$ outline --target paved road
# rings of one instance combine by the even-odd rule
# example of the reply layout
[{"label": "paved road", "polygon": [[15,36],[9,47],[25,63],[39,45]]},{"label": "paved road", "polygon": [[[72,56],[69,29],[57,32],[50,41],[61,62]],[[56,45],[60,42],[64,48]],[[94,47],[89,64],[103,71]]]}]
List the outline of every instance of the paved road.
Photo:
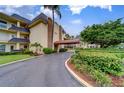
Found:
[{"label": "paved road", "polygon": [[39,57],[35,59],[28,60],[28,61],[18,63],[10,65],[0,68],[0,86],[7,87],[79,87],[81,86],[68,72],[65,68],[64,63],[67,58],[72,54],[70,53],[57,53],[59,54],[44,55]]}]

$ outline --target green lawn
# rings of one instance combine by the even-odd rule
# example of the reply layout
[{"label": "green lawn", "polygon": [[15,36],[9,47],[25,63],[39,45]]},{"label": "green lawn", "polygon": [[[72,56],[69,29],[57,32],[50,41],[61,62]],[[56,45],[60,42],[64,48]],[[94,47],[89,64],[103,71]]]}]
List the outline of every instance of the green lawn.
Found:
[{"label": "green lawn", "polygon": [[79,49],[81,55],[85,55],[96,56],[102,56],[112,58],[118,58],[123,59],[124,57],[124,50],[114,49]]},{"label": "green lawn", "polygon": [[23,59],[28,58],[32,57],[31,56],[26,54],[22,54],[18,55],[12,55],[0,56],[0,64],[3,64],[8,63],[14,61]]}]

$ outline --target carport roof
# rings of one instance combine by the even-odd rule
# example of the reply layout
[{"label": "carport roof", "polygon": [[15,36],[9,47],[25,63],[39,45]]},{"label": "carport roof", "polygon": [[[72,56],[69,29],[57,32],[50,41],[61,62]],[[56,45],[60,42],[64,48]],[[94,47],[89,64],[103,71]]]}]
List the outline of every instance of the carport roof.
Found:
[{"label": "carport roof", "polygon": [[79,44],[80,42],[80,40],[78,39],[74,39],[72,40],[62,40],[54,42],[55,45],[66,44]]}]

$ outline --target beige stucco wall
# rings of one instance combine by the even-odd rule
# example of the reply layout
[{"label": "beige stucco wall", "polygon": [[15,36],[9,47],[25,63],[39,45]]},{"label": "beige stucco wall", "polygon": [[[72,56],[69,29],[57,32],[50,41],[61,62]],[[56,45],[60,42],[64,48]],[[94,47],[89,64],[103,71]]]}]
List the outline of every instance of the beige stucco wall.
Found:
[{"label": "beige stucco wall", "polygon": [[63,41],[65,37],[65,33],[62,32],[62,39]]},{"label": "beige stucco wall", "polygon": [[5,45],[5,52],[11,52],[11,46],[14,46],[14,49],[16,49],[16,45],[14,44],[1,44],[0,42],[0,45]]},{"label": "beige stucco wall", "polygon": [[31,28],[30,29],[30,43],[32,44],[36,42],[40,43],[43,47],[48,47],[48,41],[47,43],[48,37],[48,32],[47,28],[48,28],[46,24],[41,23]]},{"label": "beige stucco wall", "polygon": [[3,42],[8,42],[11,38],[12,40],[12,35],[15,35],[16,38],[16,33],[12,33],[1,31],[0,32],[0,41]]},{"label": "beige stucco wall", "polygon": [[55,23],[54,26],[54,31],[53,38],[53,42],[60,40],[59,39],[59,25]]},{"label": "beige stucco wall", "polygon": [[11,46],[13,46],[15,51],[16,47],[16,45],[14,44],[4,44],[6,45],[5,50],[5,52],[11,52]]}]

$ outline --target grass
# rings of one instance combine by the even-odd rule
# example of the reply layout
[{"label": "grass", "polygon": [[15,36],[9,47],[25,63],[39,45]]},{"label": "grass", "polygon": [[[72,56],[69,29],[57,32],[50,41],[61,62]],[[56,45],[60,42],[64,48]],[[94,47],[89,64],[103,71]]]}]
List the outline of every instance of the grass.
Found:
[{"label": "grass", "polygon": [[114,49],[79,49],[81,55],[85,55],[96,56],[100,56],[98,57],[102,56],[112,58],[123,59],[124,57],[124,50]]},{"label": "grass", "polygon": [[12,55],[0,56],[0,64],[5,64],[10,62],[19,60],[27,58],[30,58],[32,56],[25,54],[21,54],[19,55]]}]

